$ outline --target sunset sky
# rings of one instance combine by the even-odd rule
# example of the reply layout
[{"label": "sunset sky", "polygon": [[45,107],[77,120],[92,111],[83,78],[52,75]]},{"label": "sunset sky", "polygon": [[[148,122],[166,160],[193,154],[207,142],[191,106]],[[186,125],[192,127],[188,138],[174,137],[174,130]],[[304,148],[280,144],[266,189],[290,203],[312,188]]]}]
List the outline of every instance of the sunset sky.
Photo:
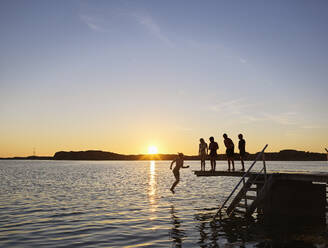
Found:
[{"label": "sunset sky", "polygon": [[0,157],[32,155],[34,147],[37,155],[51,155],[60,150],[83,150],[94,149],[127,154],[147,153],[149,145],[157,147],[159,153],[176,153],[197,154],[199,139],[214,136],[220,145],[219,153],[224,153],[222,133],[226,132],[237,145],[237,134],[243,133],[247,142],[246,151],[253,153],[259,151],[265,144],[269,144],[268,151],[278,151],[282,149],[293,149],[317,152],[324,152],[324,147],[328,147],[328,1],[215,1],[84,1],[80,0],[38,1],[1,0],[0,8]]}]

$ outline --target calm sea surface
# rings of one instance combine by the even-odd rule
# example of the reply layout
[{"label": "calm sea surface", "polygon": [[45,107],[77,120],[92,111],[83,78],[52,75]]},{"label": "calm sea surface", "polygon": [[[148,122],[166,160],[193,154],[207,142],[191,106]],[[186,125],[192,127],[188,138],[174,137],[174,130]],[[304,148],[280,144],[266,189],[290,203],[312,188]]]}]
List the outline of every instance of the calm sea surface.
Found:
[{"label": "calm sea surface", "polygon": [[[211,218],[216,211],[218,204],[222,203],[237,182],[238,178],[221,177],[197,178],[192,171],[201,168],[198,161],[185,161],[191,167],[181,171],[181,180],[174,195],[168,190],[175,179],[169,169],[170,161],[100,161],[7,161],[1,160],[0,165],[0,247],[326,247],[328,237],[326,229],[308,228],[292,234],[277,230],[273,233],[256,223],[245,223],[240,219],[231,219],[210,224]],[[267,166],[270,170],[328,171],[328,162],[272,162],[268,161]],[[217,166],[218,170],[227,168],[226,162],[220,161]],[[237,161],[237,168],[240,169],[240,165]]]}]

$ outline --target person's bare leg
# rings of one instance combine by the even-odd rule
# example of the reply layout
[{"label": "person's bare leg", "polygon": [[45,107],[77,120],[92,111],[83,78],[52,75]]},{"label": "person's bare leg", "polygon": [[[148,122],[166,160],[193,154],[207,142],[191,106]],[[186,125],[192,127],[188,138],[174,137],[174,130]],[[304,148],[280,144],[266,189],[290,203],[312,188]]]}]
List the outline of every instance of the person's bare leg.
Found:
[{"label": "person's bare leg", "polygon": [[174,191],[174,189],[179,182],[179,179],[176,179],[176,180],[172,185],[170,189],[172,192],[172,193],[176,193]]},{"label": "person's bare leg", "polygon": [[230,160],[228,158],[228,171],[230,171]]},{"label": "person's bare leg", "polygon": [[234,160],[235,159],[231,159],[232,167],[232,171],[235,171]]},{"label": "person's bare leg", "polygon": [[240,160],[241,158],[242,170],[243,171],[245,171],[244,162],[243,158],[241,156]]},{"label": "person's bare leg", "polygon": [[214,167],[213,171],[217,170],[216,169],[216,160],[214,158],[214,166],[212,167]]}]

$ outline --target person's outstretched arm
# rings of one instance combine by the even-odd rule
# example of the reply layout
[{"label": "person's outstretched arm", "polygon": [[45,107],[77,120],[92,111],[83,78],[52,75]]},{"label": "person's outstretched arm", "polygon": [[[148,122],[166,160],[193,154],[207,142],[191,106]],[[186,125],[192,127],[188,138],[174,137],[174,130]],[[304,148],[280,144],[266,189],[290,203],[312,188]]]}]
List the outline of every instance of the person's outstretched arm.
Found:
[{"label": "person's outstretched arm", "polygon": [[174,159],[171,163],[170,168],[171,170],[173,165],[176,161],[176,159]]},{"label": "person's outstretched arm", "polygon": [[189,164],[188,166],[183,166],[183,164],[181,168],[189,168]]}]

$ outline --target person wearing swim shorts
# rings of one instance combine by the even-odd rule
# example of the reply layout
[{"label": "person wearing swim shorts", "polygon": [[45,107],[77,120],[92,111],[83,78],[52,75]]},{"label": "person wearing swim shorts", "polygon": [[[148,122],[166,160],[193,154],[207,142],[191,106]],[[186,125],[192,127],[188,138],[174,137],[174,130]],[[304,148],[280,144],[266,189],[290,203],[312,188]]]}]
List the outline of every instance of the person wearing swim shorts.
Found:
[{"label": "person wearing swim shorts", "polygon": [[226,133],[224,134],[223,135],[224,139],[224,143],[226,147],[226,152],[228,163],[228,171],[230,171],[230,162],[232,165],[232,171],[236,170],[235,169],[234,164],[234,145],[233,141],[229,138],[228,137]]},{"label": "person wearing swim shorts", "polygon": [[[175,190],[176,185],[179,183],[180,179],[180,168],[189,168],[189,166],[183,166],[184,161],[184,157],[183,153],[178,153],[178,155],[171,163],[170,168],[172,170],[174,175],[176,180],[172,185],[170,189],[172,193],[175,193],[174,188]],[[172,169],[172,167],[175,162],[176,164],[176,166]]]},{"label": "person wearing swim shorts", "polygon": [[214,141],[214,137],[210,137],[209,139],[210,141],[209,148],[210,152],[209,154],[211,165],[211,170],[213,173],[216,169],[216,165],[217,151],[219,148],[218,143]]}]

